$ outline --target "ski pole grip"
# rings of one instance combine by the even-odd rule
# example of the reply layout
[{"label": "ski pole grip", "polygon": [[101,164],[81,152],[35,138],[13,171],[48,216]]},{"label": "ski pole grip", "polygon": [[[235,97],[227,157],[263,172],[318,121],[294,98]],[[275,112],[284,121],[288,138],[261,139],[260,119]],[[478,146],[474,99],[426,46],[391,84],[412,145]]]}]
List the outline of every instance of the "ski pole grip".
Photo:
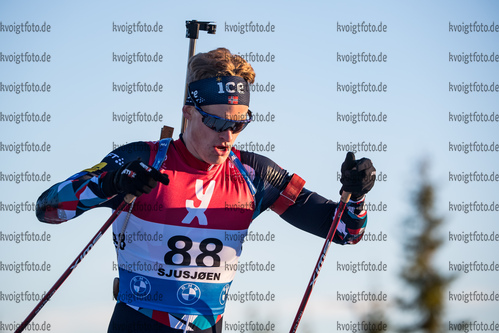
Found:
[{"label": "ski pole grip", "polygon": [[136,198],[135,196],[131,194],[127,194],[124,199],[124,201],[128,204],[129,204]]},{"label": "ski pole grip", "polygon": [[349,192],[343,191],[341,195],[340,201],[346,204],[350,199],[351,195],[351,192]]}]

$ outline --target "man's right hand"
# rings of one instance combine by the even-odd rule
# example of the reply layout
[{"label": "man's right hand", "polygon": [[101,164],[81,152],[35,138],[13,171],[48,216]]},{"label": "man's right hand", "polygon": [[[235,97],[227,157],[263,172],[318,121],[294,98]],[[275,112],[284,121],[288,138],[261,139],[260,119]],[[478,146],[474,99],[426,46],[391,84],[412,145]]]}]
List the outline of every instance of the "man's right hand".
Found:
[{"label": "man's right hand", "polygon": [[138,159],[128,163],[117,170],[109,172],[105,175],[102,181],[102,189],[105,195],[109,197],[114,195],[123,193],[127,194],[131,194],[137,197],[145,193],[150,193],[157,185],[158,181],[165,185],[169,185],[169,179],[167,175],[161,173]]}]

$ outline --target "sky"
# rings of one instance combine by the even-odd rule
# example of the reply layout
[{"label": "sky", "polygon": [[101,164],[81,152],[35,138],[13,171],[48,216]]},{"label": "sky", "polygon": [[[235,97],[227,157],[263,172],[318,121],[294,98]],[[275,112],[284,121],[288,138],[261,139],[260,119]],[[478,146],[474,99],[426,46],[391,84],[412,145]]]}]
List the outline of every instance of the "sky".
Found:
[{"label": "sky", "polygon": [[[2,282],[0,304],[0,331],[23,320],[37,303],[33,301],[12,301],[7,298],[25,291],[39,295],[47,291],[112,213],[107,209],[96,209],[59,226],[40,223],[30,208],[44,190],[78,172],[99,163],[116,145],[142,140],[158,140],[162,125],[175,126],[174,139],[179,135],[189,41],[185,36],[185,20],[215,21],[217,34],[200,33],[195,52],[205,52],[221,46],[248,58],[256,72],[257,91],[252,94],[250,109],[261,116],[240,134],[238,143],[270,158],[284,168],[305,178],[307,188],[337,202],[340,185],[337,175],[348,150],[356,149],[356,158],[367,157],[373,161],[380,179],[366,198],[371,208],[366,233],[386,235],[386,241],[363,241],[353,246],[331,246],[298,330],[339,331],[362,316],[374,306],[394,310],[396,297],[408,292],[398,277],[403,267],[402,246],[409,218],[414,214],[410,198],[418,183],[418,167],[423,160],[429,164],[429,176],[436,189],[436,214],[444,218],[444,226],[433,231],[445,241],[434,262],[444,274],[458,276],[446,292],[446,322],[457,323],[467,320],[489,323],[497,319],[497,301],[453,301],[449,296],[472,292],[498,294],[498,271],[450,271],[450,266],[465,263],[499,264],[498,241],[454,241],[455,236],[472,233],[497,234],[497,179],[488,182],[476,177],[465,183],[465,174],[499,174],[498,100],[499,90],[499,13],[497,1],[477,1],[258,1],[232,3],[153,1],[91,1],[77,3],[64,1],[1,1],[0,8],[0,186],[0,276]],[[274,241],[247,241],[240,262],[274,263],[274,272],[238,272],[230,292],[236,296],[248,292],[274,295],[274,301],[252,302],[229,301],[224,320],[231,325],[255,321],[275,324],[275,332],[286,332],[290,327],[324,242],[289,225],[272,212],[266,212],[253,222],[250,232],[275,235]],[[105,332],[114,307],[111,290],[116,259],[110,231],[98,243],[32,322],[51,324],[51,332]],[[342,302],[338,296],[361,291],[386,294],[386,302]],[[362,272],[341,271],[344,264],[363,262],[386,265],[386,271]],[[135,82],[162,86],[162,91],[125,93],[113,87]],[[12,272],[8,267],[26,261],[50,265],[50,271]],[[156,56],[157,62],[118,62],[119,56],[140,52]],[[121,121],[122,117],[139,112],[146,113],[162,121],[132,122]],[[23,233],[50,236],[50,241],[12,241],[10,237]],[[51,89],[46,92],[10,92],[11,87],[23,83]],[[135,23],[158,28],[156,32],[123,32],[121,26]],[[19,32],[11,30],[27,22],[49,32]],[[27,142],[41,151],[11,151],[14,145]],[[37,181],[11,181],[19,173],[36,174]],[[27,54],[43,61],[13,61],[17,55]],[[396,322],[405,315],[393,310],[390,320]],[[11,211],[13,206],[28,202],[23,212]],[[23,114],[25,119],[17,124],[14,118]],[[473,211],[463,211],[471,201]],[[470,85],[476,91],[463,92]],[[226,332],[237,331],[226,325]]]}]

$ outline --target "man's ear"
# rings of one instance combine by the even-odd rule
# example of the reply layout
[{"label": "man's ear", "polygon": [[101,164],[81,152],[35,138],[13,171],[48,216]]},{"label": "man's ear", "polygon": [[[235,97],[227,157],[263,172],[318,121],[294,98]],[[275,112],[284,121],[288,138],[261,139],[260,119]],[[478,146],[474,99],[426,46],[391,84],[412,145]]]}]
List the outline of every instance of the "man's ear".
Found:
[{"label": "man's ear", "polygon": [[192,112],[194,111],[194,107],[189,105],[184,105],[182,109],[183,114],[185,119],[191,120],[192,118]]}]

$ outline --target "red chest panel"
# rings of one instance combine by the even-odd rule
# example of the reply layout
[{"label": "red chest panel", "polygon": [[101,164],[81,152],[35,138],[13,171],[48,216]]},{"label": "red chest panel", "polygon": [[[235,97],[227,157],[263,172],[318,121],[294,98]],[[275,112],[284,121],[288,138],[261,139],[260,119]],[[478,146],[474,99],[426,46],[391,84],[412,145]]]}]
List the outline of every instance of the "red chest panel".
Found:
[{"label": "red chest panel", "polygon": [[186,147],[177,141],[175,146],[171,145],[168,151],[167,158],[160,171],[168,175],[170,182],[167,186],[160,184],[150,193],[137,198],[133,211],[135,216],[147,221],[164,224],[197,228],[237,230],[243,230],[248,228],[253,214],[254,206],[254,200],[247,186],[236,167],[235,168],[228,158],[225,163],[206,168],[203,162],[195,160],[193,156],[188,153]]}]

